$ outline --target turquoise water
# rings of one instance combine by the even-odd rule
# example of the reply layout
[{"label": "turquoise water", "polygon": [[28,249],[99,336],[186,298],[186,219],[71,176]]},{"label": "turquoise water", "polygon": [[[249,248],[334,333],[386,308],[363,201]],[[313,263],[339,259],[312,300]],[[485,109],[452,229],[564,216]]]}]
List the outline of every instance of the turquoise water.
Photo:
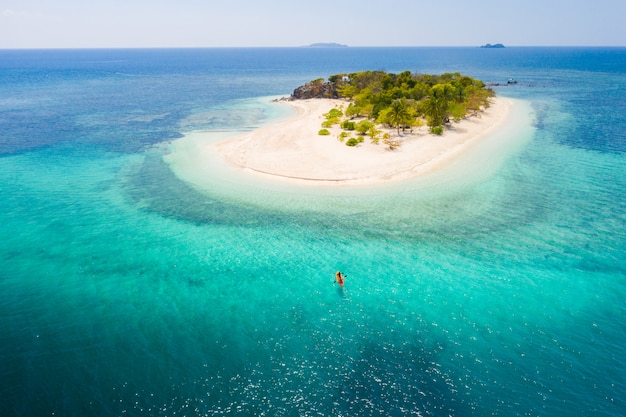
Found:
[{"label": "turquoise water", "polygon": [[[543,48],[507,48],[501,51],[467,48],[349,48],[343,51],[302,49],[31,51],[0,51],[0,208],[0,334],[0,415],[180,415],[485,416],[622,415],[626,407],[626,231],[626,111],[626,49]],[[423,180],[357,190],[298,190],[245,181],[205,167],[218,176],[199,184],[182,180],[167,161],[178,138],[189,131],[206,130],[216,140],[285,116],[264,98],[284,94],[308,80],[340,72],[371,68],[423,72],[461,71],[496,84],[515,77],[518,85],[496,87],[498,94],[517,99],[521,123],[502,136],[519,144],[476,173],[432,176]],[[343,290],[332,283],[335,269],[348,275]]]}]

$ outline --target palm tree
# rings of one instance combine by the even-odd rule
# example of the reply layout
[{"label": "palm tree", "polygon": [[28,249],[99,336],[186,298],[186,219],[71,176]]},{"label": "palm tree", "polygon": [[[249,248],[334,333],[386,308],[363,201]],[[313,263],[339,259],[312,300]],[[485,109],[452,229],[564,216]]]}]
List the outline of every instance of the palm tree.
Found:
[{"label": "palm tree", "polygon": [[449,83],[445,84],[437,84],[431,88],[428,99],[425,101],[423,110],[428,119],[430,128],[444,125],[448,117],[448,111],[456,93],[456,89]]},{"label": "palm tree", "polygon": [[408,125],[411,123],[412,115],[408,105],[405,98],[394,101],[388,109],[384,116],[385,122],[392,126],[397,128],[397,133],[399,137],[400,134],[400,127]]}]

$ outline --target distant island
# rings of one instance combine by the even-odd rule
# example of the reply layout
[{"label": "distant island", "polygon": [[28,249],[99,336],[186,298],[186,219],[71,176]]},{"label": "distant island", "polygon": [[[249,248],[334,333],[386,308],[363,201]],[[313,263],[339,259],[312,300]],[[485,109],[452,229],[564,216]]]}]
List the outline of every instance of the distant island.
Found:
[{"label": "distant island", "polygon": [[347,45],[336,43],[314,43],[307,46],[305,47],[316,48],[343,48],[348,47]]},{"label": "distant island", "polygon": [[481,48],[505,48],[505,46],[504,45],[500,43],[494,44],[487,43],[487,44],[481,46]]}]

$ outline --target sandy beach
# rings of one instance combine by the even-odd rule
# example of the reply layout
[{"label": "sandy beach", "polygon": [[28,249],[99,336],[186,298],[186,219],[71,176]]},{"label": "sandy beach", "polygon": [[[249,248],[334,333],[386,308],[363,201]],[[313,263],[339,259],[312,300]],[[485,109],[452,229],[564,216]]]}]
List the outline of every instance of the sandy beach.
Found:
[{"label": "sandy beach", "polygon": [[214,145],[215,151],[236,169],[252,174],[305,185],[344,185],[375,184],[406,179],[424,174],[442,167],[464,151],[494,131],[505,122],[513,104],[512,100],[496,97],[489,108],[478,114],[451,124],[442,137],[430,134],[426,126],[413,129],[412,133],[398,135],[395,129],[385,130],[401,145],[392,150],[382,140],[376,145],[368,137],[357,147],[351,147],[337,139],[341,130],[337,125],[330,130],[332,135],[324,136],[318,135],[325,114],[334,107],[347,106],[347,102],[339,100],[316,99],[288,101],[298,111],[294,117],[227,140]]}]

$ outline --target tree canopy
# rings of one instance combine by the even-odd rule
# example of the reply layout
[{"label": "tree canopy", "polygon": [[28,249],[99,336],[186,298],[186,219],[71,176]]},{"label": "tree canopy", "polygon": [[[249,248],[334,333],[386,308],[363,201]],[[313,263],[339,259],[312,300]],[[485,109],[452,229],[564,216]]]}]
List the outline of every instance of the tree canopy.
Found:
[{"label": "tree canopy", "polygon": [[[459,120],[468,114],[489,106],[489,98],[496,94],[481,81],[457,72],[438,75],[416,74],[406,71],[399,74],[388,73],[383,71],[363,71],[347,74],[338,74],[330,76],[326,85],[331,89],[334,96],[348,99],[350,103],[344,113],[347,118],[364,117],[397,129],[399,134],[400,130],[426,122],[433,132],[442,132],[444,125],[452,119]],[[319,89],[322,82],[318,79],[309,84]]]}]

